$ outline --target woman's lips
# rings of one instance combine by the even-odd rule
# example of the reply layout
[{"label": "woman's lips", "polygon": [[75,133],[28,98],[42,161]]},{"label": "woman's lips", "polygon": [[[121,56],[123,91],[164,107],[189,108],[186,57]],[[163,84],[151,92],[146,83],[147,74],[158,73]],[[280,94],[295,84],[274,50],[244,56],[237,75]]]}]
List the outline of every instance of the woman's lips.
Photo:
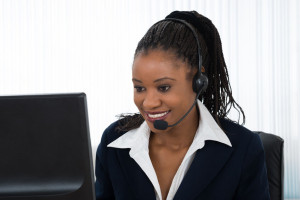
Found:
[{"label": "woman's lips", "polygon": [[167,117],[170,112],[171,111],[166,111],[162,112],[145,112],[146,116],[146,119],[151,122],[153,123],[154,121],[159,120],[163,120]]}]

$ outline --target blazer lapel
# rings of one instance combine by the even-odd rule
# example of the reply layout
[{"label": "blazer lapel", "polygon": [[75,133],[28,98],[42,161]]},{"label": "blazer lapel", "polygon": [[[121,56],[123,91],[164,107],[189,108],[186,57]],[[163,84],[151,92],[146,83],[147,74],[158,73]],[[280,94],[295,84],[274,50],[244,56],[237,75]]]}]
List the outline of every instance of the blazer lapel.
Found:
[{"label": "blazer lapel", "polygon": [[129,149],[119,149],[118,152],[118,158],[120,161],[120,165],[122,169],[123,173],[132,192],[136,198],[137,199],[150,200],[154,200],[156,199],[153,185],[146,175],[136,162],[129,156]]},{"label": "blazer lapel", "polygon": [[197,151],[194,159],[189,169],[184,178],[175,195],[174,200],[185,199],[195,199],[205,188],[214,178],[224,165],[229,158],[233,150],[233,147],[230,147],[223,144],[211,141],[206,141],[205,146],[201,149]]}]

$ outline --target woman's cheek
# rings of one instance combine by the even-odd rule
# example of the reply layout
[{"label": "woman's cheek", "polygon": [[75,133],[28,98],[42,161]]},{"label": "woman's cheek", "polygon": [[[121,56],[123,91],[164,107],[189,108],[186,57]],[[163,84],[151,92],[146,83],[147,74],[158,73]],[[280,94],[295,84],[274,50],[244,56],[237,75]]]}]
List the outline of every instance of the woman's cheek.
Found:
[{"label": "woman's cheek", "polygon": [[136,94],[135,92],[134,97],[134,102],[138,109],[140,109],[140,108],[142,104],[142,95],[140,94]]}]

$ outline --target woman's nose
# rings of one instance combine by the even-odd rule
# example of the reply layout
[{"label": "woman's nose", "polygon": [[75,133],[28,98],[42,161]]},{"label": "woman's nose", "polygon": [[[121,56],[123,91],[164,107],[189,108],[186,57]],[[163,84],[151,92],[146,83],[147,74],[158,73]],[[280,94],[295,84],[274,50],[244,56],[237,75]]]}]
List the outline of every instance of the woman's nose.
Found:
[{"label": "woman's nose", "polygon": [[147,92],[144,99],[143,104],[144,109],[149,110],[159,107],[161,105],[161,101],[158,94],[155,92],[151,91],[147,91]]}]

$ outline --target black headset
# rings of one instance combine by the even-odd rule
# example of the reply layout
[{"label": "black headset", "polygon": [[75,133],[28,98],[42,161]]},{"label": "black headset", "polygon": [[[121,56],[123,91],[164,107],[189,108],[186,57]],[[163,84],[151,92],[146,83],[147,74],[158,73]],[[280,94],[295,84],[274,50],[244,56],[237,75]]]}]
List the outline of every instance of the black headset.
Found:
[{"label": "black headset", "polygon": [[198,54],[199,62],[198,67],[198,71],[194,77],[193,79],[193,83],[192,88],[193,86],[193,90],[197,95],[197,97],[206,90],[206,89],[208,85],[208,80],[207,76],[204,75],[201,70],[202,66],[202,61],[201,48],[197,33],[192,25],[183,20],[175,18],[166,18],[164,19],[159,21],[155,24],[165,21],[171,21],[178,22],[183,24],[191,30],[197,43]]}]

